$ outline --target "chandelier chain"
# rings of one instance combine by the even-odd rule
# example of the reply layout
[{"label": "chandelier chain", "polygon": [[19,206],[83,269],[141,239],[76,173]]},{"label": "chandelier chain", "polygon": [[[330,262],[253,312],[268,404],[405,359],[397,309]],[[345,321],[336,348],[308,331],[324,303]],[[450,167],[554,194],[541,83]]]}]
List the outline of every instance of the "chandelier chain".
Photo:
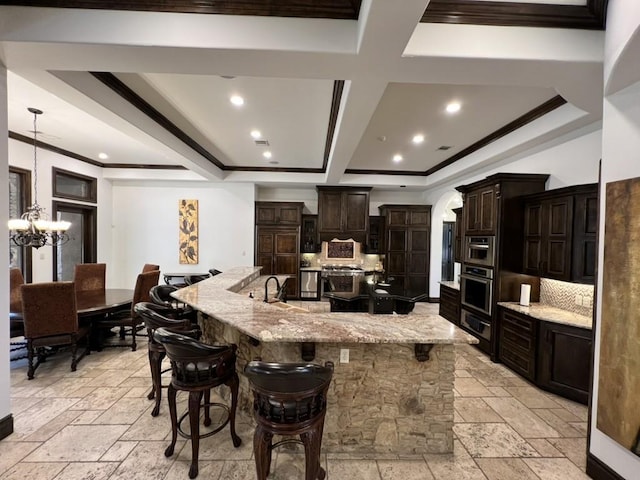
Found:
[{"label": "chandelier chain", "polygon": [[38,192],[37,188],[38,182],[37,147],[37,118],[38,114],[34,111],[33,125],[34,137],[33,141],[34,151],[33,156],[34,154],[34,204],[38,206]]}]

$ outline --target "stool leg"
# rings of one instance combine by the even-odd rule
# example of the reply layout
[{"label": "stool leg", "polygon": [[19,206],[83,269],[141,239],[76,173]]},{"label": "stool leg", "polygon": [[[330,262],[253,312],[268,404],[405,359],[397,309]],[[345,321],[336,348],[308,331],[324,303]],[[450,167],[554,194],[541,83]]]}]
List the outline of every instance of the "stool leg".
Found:
[{"label": "stool leg", "polygon": [[155,384],[156,386],[155,377],[154,367],[155,359],[155,354],[152,350],[148,350],[148,355],[151,375],[152,383],[152,388],[150,392],[147,397],[149,401],[150,400],[154,399],[155,395]]},{"label": "stool leg", "polygon": [[207,427],[211,425],[210,410],[210,402],[211,404],[210,395],[211,391],[207,389],[204,393],[204,405],[205,403],[204,412],[204,420],[203,425]]},{"label": "stool leg", "polygon": [[321,423],[316,427],[300,435],[301,440],[303,443],[305,451],[305,480],[321,480],[325,477],[325,473],[320,464],[320,455],[322,435],[322,430],[323,424]]},{"label": "stool leg", "polygon": [[176,398],[177,392],[171,383],[168,388],[168,400],[172,431],[172,437],[171,444],[167,448],[164,453],[166,457],[170,457],[174,452],[175,445],[177,440],[178,425],[177,418],[177,413]]},{"label": "stool leg", "polygon": [[192,479],[198,476],[198,465],[199,443],[199,414],[203,393],[202,391],[191,391],[189,394],[188,407],[190,423],[190,433],[192,449],[192,459],[188,477]]},{"label": "stool leg", "polygon": [[272,442],[273,434],[258,424],[254,433],[254,453],[256,468],[257,480],[267,480],[270,470],[272,447]]},{"label": "stool leg", "polygon": [[241,444],[241,438],[237,435],[235,422],[238,398],[239,384],[239,380],[238,376],[235,371],[231,379],[226,383],[230,387],[232,400],[229,415],[230,427],[230,431],[234,447],[238,448]]}]

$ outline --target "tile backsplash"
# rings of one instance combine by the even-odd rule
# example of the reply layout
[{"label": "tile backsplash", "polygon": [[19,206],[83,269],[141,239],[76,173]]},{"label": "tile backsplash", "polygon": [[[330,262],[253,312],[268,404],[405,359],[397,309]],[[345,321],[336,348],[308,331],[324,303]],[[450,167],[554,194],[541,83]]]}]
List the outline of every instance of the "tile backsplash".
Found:
[{"label": "tile backsplash", "polygon": [[572,312],[581,315],[592,317],[592,309],[594,294],[594,285],[589,285],[572,283],[543,278],[540,278],[540,303],[544,304]]}]

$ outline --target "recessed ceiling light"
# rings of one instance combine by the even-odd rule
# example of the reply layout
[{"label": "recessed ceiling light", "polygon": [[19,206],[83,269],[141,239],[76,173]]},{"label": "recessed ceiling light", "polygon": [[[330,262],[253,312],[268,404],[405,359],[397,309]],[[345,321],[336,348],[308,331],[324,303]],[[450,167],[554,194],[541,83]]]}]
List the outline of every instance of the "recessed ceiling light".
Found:
[{"label": "recessed ceiling light", "polygon": [[423,142],[424,142],[425,137],[421,134],[417,134],[413,136],[412,141],[415,144],[419,144]]},{"label": "recessed ceiling light", "polygon": [[234,95],[230,97],[230,99],[231,103],[237,106],[242,106],[244,103],[244,98],[238,95]]},{"label": "recessed ceiling light", "polygon": [[250,134],[254,139],[258,139],[262,136],[260,131],[256,130],[252,130],[250,133]]},{"label": "recessed ceiling light", "polygon": [[448,104],[447,103],[446,110],[449,113],[457,113],[461,108],[461,104],[458,102],[452,102]]},{"label": "recessed ceiling light", "polygon": [[393,161],[397,163],[402,161],[403,159],[402,155],[398,154],[395,154],[393,157]]},{"label": "recessed ceiling light", "polygon": [[98,154],[98,156],[101,160],[105,160],[109,158],[108,154],[102,152]]},{"label": "recessed ceiling light", "polygon": [[270,158],[272,157],[272,153],[269,151],[265,151],[264,153],[263,151],[263,156],[266,158]]}]

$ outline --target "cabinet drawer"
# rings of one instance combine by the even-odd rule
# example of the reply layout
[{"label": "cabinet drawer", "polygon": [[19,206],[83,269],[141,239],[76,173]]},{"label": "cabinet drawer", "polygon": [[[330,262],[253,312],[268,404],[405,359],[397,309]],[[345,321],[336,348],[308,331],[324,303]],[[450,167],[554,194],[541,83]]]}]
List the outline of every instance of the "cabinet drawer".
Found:
[{"label": "cabinet drawer", "polygon": [[524,377],[530,380],[535,380],[535,351],[527,355],[520,351],[518,347],[509,343],[506,339],[501,339],[500,352],[500,360],[508,366]]}]

